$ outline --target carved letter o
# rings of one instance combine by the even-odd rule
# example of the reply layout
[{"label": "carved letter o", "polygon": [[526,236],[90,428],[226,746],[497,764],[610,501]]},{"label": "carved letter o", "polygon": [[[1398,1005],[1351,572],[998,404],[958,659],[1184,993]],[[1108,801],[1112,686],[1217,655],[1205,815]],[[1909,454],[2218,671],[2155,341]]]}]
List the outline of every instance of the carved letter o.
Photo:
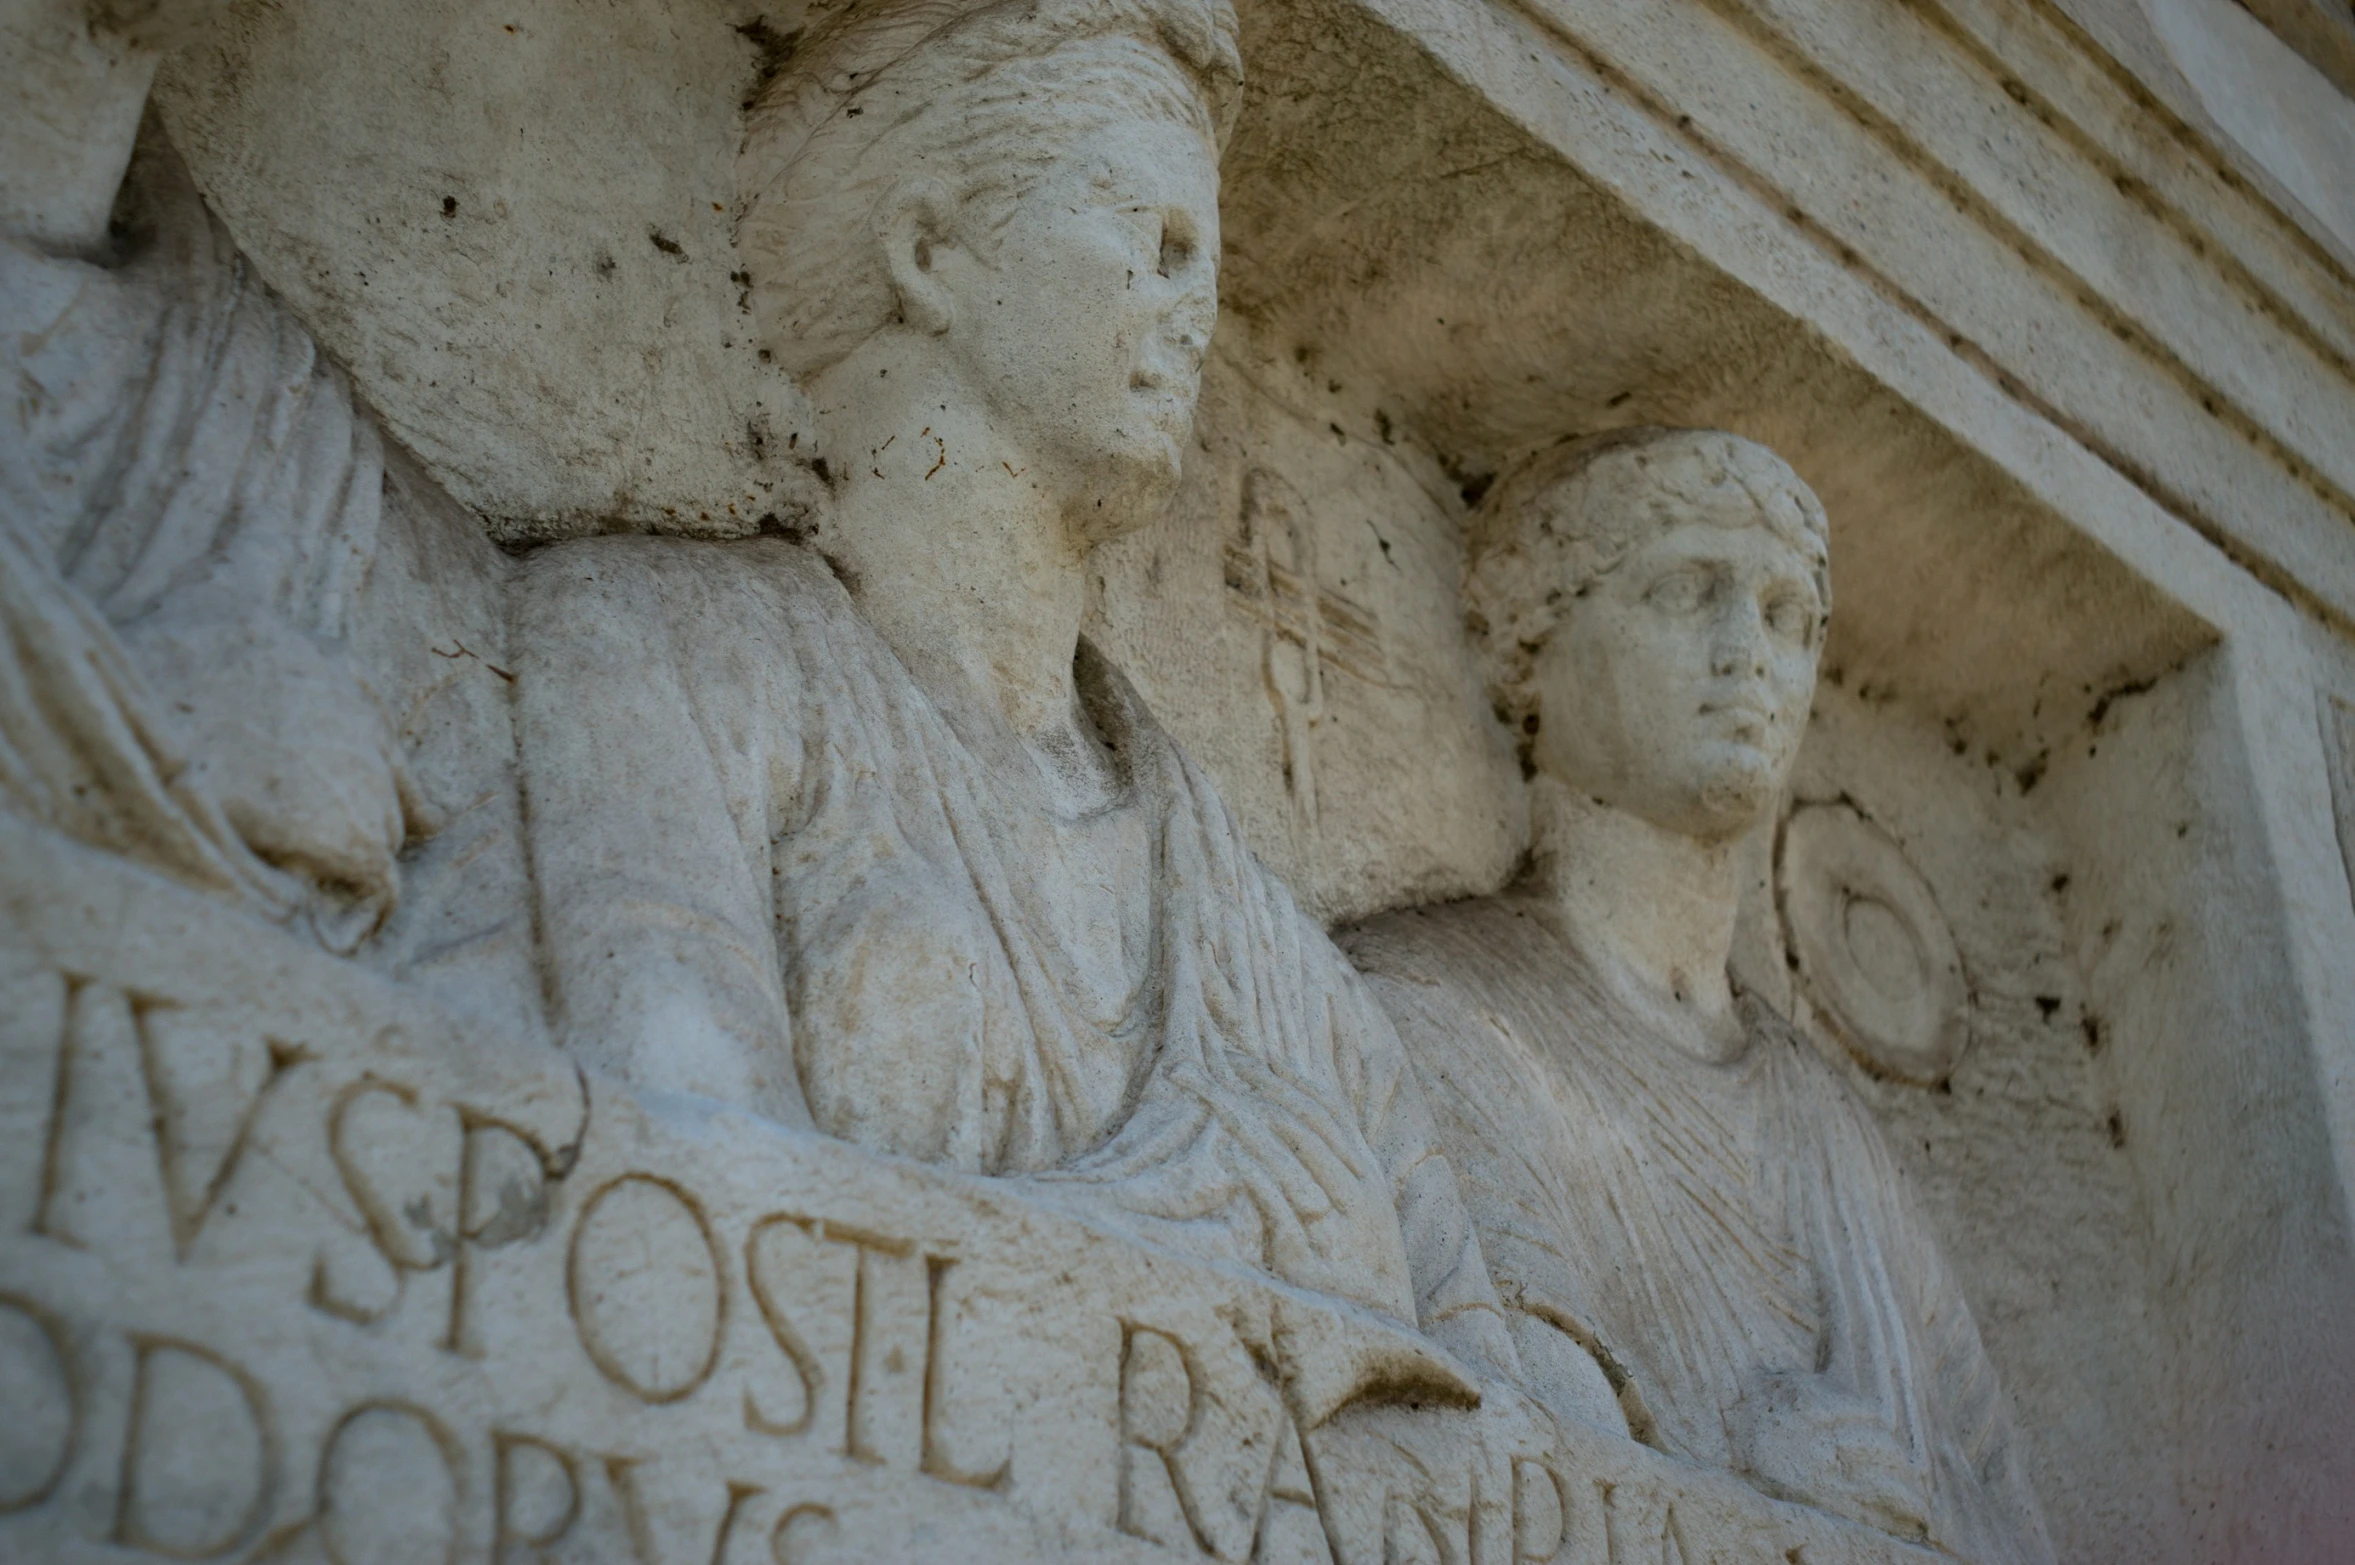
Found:
[{"label": "carved letter o", "polygon": [[399,1402],[373,1401],[352,1409],[336,1426],[321,1457],[318,1496],[321,1544],[332,1565],[451,1565],[459,1553],[458,1526],[462,1500],[457,1442],[438,1420],[421,1408]]},{"label": "carved letter o", "polygon": [[698,1390],[716,1366],[723,1333],[726,1297],[724,1264],[719,1247],[695,1200],[673,1181],[631,1172],[601,1187],[586,1203],[573,1235],[568,1260],[568,1295],[577,1335],[590,1359],[609,1380],[648,1404],[676,1402]]}]

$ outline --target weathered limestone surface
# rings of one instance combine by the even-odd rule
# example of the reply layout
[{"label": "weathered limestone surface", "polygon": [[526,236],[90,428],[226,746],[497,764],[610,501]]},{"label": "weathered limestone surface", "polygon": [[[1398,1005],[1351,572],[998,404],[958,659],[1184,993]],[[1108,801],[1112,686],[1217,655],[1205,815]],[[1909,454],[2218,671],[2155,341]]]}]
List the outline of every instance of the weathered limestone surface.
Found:
[{"label": "weathered limestone surface", "polygon": [[[1410,1046],[1516,1338],[1524,1379],[1568,1421],[1624,1425],[1647,1444],[1752,1475],[1775,1491],[1984,1560],[2050,1557],[1995,1372],[1959,1287],[1880,1136],[1817,1049],[1730,971],[1744,848],[1782,798],[1804,734],[1830,608],[1826,518],[1813,492],[1773,453],[1728,434],[1638,429],[1557,445],[1503,474],[1474,517],[1465,596],[1497,706],[1523,733],[1535,818],[1531,869],[1505,895],[1376,920],[1348,938]],[[1933,897],[1894,844],[1858,812],[1801,809],[1785,825],[1777,874],[1797,965],[1841,1040],[1876,1075],[1937,1088],[1958,1066],[1959,959]]]},{"label": "weathered limestone surface", "polygon": [[1,1306],[11,1410],[1,1533],[13,1558],[523,1559],[1598,1559],[1656,1556],[1671,1535],[1688,1558],[1887,1559],[1916,1551],[1598,1433],[1556,1426],[1494,1385],[1472,1411],[1466,1373],[1397,1323],[1120,1239],[1000,1189],[702,1103],[641,1098],[141,873],[12,823],[6,842],[8,1072],[53,1094],[12,1094]]},{"label": "weathered limestone surface", "polygon": [[33,1560],[796,1562],[899,1559],[2324,1561],[2355,1542],[2355,123],[2344,10],[2302,0],[807,0],[0,0],[0,1408],[0,1556]]}]

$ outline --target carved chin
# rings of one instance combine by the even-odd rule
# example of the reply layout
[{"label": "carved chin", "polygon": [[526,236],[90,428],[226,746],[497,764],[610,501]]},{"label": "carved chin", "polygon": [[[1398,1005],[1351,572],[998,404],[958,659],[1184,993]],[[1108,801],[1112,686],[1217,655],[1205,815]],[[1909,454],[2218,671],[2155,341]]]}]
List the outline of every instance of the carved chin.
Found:
[{"label": "carved chin", "polygon": [[1701,814],[1718,830],[1732,832],[1746,829],[1762,817],[1775,796],[1776,768],[1768,757],[1752,753],[1737,758],[1729,756],[1713,769],[1697,793]]},{"label": "carved chin", "polygon": [[1129,437],[1106,454],[1098,480],[1073,517],[1074,538],[1081,547],[1091,547],[1124,536],[1151,520],[1174,494],[1182,471],[1182,441],[1145,434]]},{"label": "carved chin", "polygon": [[1190,408],[1184,415],[1155,419],[1139,432],[1132,443],[1132,462],[1149,473],[1152,481],[1165,486],[1174,485],[1182,469],[1184,447],[1193,427]]},{"label": "carved chin", "polygon": [[1142,440],[1135,461],[1145,482],[1160,490],[1173,489],[1181,474],[1186,429],[1181,428],[1178,432]]}]

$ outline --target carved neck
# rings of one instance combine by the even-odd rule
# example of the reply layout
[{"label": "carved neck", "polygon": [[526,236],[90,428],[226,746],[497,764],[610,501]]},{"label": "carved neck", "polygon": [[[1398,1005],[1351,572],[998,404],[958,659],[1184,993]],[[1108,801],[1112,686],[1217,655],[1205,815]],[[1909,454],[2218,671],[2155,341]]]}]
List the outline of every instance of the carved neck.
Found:
[{"label": "carved neck", "polygon": [[818,543],[844,572],[866,617],[945,711],[979,711],[990,734],[967,734],[968,742],[1012,741],[1026,751],[1056,805],[1069,814],[1102,806],[1116,787],[1114,772],[1080,709],[1072,668],[1086,599],[1083,550],[1067,517],[1068,494],[1044,465],[995,428],[986,401],[943,376],[938,358],[901,332],[887,332],[812,384],[818,439],[829,466],[836,504]]},{"label": "carved neck", "polygon": [[1678,1046],[1714,1062],[1738,1057],[1745,1042],[1727,971],[1739,907],[1740,839],[1703,840],[1664,829],[1641,817],[1580,794],[1542,773],[1532,784],[1535,888],[1549,900],[1578,945],[1632,999],[1690,1024],[1671,1031]]},{"label": "carved neck", "polygon": [[90,27],[86,0],[0,0],[0,134],[0,226],[8,237],[40,251],[97,258],[104,254],[109,217],[132,152],[159,56]]}]

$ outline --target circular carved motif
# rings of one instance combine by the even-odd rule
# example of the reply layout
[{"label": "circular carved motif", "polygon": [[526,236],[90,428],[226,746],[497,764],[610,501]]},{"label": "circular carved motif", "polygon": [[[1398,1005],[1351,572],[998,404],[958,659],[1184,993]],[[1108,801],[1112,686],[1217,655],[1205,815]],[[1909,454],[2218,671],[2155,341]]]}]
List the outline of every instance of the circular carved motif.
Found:
[{"label": "circular carved motif", "polygon": [[1811,1001],[1849,1052],[1875,1074],[1917,1085],[1934,1085],[1948,1078],[1967,1046],[1967,983],[1957,945],[1929,886],[1895,841],[1848,804],[1801,806],[1786,822],[1777,859],[1784,932]]}]

